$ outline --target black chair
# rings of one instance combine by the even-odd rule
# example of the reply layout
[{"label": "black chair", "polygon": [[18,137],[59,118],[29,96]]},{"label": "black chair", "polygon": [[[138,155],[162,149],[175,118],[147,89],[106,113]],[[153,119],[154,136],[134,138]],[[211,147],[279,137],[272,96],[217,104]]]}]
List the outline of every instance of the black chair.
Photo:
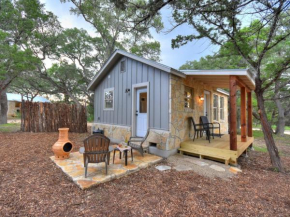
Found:
[{"label": "black chair", "polygon": [[202,134],[204,130],[203,128],[203,124],[195,124],[194,119],[191,117],[189,117],[189,119],[192,123],[194,128],[194,136],[193,140],[194,142],[196,135],[198,139],[198,137],[199,133],[201,138],[202,136]]},{"label": "black chair", "polygon": [[203,125],[204,130],[205,129],[208,129],[210,131],[211,129],[212,133],[211,133],[213,137],[214,140],[214,129],[218,129],[219,131],[219,136],[221,139],[220,127],[220,123],[216,122],[212,123],[209,123],[208,118],[205,116],[200,116],[200,120]]},{"label": "black chair", "polygon": [[110,139],[100,134],[94,134],[84,140],[84,150],[83,155],[85,171],[85,177],[87,177],[87,173],[88,163],[98,163],[105,162],[106,170],[106,175],[107,173],[107,167],[110,156],[110,152],[109,147],[110,143]]},{"label": "black chair", "polygon": [[144,154],[144,151],[149,152],[149,145],[145,143],[146,140],[149,134],[150,130],[149,127],[146,134],[143,138],[137,137],[130,137],[129,141],[128,142],[128,146],[132,147],[131,148],[136,150],[139,151],[143,158]]}]

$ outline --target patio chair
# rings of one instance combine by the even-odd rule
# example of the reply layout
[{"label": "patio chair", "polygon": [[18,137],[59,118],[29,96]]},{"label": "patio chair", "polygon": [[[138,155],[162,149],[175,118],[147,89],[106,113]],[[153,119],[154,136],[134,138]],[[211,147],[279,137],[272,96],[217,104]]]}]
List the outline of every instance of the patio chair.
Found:
[{"label": "patio chair", "polygon": [[205,116],[200,116],[201,123],[203,124],[203,128],[207,129],[212,130],[211,136],[212,134],[214,140],[214,129],[218,129],[219,131],[219,136],[221,139],[220,127],[220,123],[217,122],[209,123],[208,118]]},{"label": "patio chair", "polygon": [[128,142],[128,146],[129,146],[133,149],[139,151],[143,158],[144,154],[144,151],[149,152],[149,145],[145,143],[146,140],[149,134],[150,130],[149,127],[146,134],[143,138],[137,137],[130,137],[129,141]]},{"label": "patio chair", "polygon": [[85,177],[87,177],[87,172],[88,164],[91,163],[98,163],[105,162],[106,169],[106,173],[107,175],[108,158],[110,158],[110,152],[109,147],[110,143],[110,139],[103,135],[99,134],[95,134],[90,136],[84,140],[84,150],[83,155],[85,171]]},{"label": "patio chair", "polygon": [[[189,117],[189,119],[192,123],[194,128],[194,135],[193,140],[194,142],[196,135],[198,139],[198,135],[199,133],[201,138],[202,136],[203,131],[205,131],[204,127],[203,129],[203,124],[196,124],[193,118],[194,117]],[[208,135],[207,133],[206,135]]]}]

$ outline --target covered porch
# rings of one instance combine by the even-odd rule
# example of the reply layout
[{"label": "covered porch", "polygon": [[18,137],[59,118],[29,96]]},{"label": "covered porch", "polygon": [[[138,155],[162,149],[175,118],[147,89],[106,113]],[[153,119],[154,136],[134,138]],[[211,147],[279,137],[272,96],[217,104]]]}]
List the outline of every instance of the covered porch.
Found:
[{"label": "covered porch", "polygon": [[[254,140],[252,132],[252,92],[255,88],[255,85],[253,77],[249,70],[244,69],[238,70],[189,70],[183,71],[186,75],[216,88],[227,88],[230,90],[229,103],[229,134],[225,134],[220,138],[216,136],[209,142],[205,136],[198,139],[185,141],[181,142],[179,150],[181,154],[185,153],[199,156],[201,158],[206,158],[218,160],[225,162],[225,164],[231,163],[232,164],[237,164],[237,159],[246,151],[249,146],[251,146]],[[238,87],[240,90],[240,123],[241,135],[237,135],[237,93]]]}]

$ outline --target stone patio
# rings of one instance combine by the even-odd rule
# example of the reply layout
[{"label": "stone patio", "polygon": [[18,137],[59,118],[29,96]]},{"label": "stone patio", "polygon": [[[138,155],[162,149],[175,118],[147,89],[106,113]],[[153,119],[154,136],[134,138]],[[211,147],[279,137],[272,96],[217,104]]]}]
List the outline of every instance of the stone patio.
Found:
[{"label": "stone patio", "polygon": [[108,175],[106,175],[105,170],[105,163],[89,164],[88,171],[88,175],[86,179],[84,176],[84,172],[83,155],[78,152],[72,152],[69,159],[63,160],[55,160],[55,156],[49,157],[57,166],[61,168],[64,173],[68,176],[82,189],[87,189],[102,183],[107,182],[138,171],[143,168],[145,168],[150,165],[155,164],[163,160],[161,157],[149,154],[144,154],[144,158],[137,152],[133,153],[134,157],[134,161],[132,163],[130,154],[128,152],[128,164],[129,165],[125,166],[125,160],[123,156],[120,161],[118,151],[116,154],[115,160],[115,164],[113,164],[113,151],[111,154],[110,163],[108,167]]}]

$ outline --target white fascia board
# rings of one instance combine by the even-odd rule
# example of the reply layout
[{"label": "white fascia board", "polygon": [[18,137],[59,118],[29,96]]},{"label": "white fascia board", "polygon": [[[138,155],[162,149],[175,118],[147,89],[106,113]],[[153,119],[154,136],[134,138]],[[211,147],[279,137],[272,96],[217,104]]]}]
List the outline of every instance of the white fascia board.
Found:
[{"label": "white fascia board", "polygon": [[226,95],[229,96],[229,92],[226,91],[222,89],[218,88],[215,90],[218,92]]},{"label": "white fascia board", "polygon": [[248,75],[247,69],[224,69],[222,70],[182,70],[180,71],[187,75]]}]

